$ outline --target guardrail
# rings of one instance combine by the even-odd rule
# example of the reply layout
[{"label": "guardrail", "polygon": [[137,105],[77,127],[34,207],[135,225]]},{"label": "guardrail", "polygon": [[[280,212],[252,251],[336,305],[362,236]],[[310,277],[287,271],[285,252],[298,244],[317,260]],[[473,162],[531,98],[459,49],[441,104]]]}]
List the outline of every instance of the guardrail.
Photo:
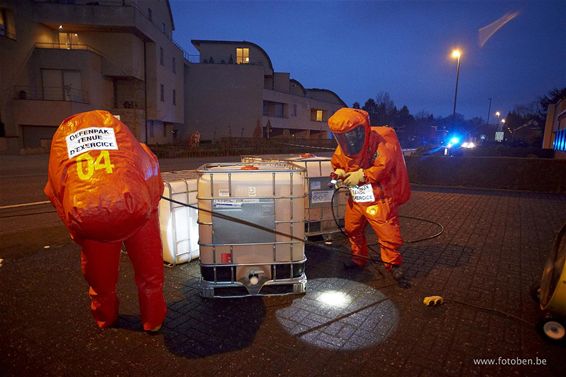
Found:
[{"label": "guardrail", "polygon": [[84,44],[60,43],[35,43],[35,47],[41,49],[45,49],[68,50],[76,50],[89,51],[97,54],[102,56],[102,53],[94,48],[88,45]]},{"label": "guardrail", "polygon": [[146,13],[144,10],[140,9],[136,3],[130,0],[32,0],[36,3],[56,4],[76,6],[86,6],[93,7],[97,6],[104,7],[126,7],[133,8],[137,15],[142,17],[148,21],[154,28],[167,37],[184,55],[188,56],[187,52],[176,42],[173,39],[172,34],[172,30],[168,31],[163,31],[158,25],[154,23],[153,17]]},{"label": "guardrail", "polygon": [[13,98],[17,100],[33,100],[56,101],[62,101],[82,103],[89,103],[88,98],[88,93],[87,91],[64,86],[62,87],[48,87],[38,88],[30,86],[15,86],[13,89]]}]

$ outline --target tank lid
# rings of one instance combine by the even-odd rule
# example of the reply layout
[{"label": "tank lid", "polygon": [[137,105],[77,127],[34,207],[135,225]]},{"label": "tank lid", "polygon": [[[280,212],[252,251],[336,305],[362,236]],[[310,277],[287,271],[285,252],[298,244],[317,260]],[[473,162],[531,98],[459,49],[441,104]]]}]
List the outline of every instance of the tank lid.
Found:
[{"label": "tank lid", "polygon": [[[280,161],[272,162],[254,162],[253,164],[247,163],[216,163],[204,164],[197,169],[198,173],[212,172],[235,173],[250,173],[258,171],[265,172],[288,172],[286,171],[303,172],[307,170],[305,168],[290,162]],[[250,166],[254,168],[246,168]]]}]

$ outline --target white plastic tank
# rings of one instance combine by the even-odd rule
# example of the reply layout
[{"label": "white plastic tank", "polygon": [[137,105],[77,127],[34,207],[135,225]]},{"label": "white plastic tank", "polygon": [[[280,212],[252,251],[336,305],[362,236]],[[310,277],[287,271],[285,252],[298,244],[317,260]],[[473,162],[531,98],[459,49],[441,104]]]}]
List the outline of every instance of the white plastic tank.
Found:
[{"label": "white plastic tank", "polygon": [[[304,292],[306,281],[304,267],[306,260],[304,250],[304,199],[305,169],[293,164],[283,162],[271,163],[259,163],[250,164],[240,163],[206,164],[198,169],[199,244],[202,281],[200,294],[206,297],[221,296],[240,296],[279,293],[297,293]],[[266,285],[282,290],[266,289]],[[231,291],[221,288],[236,288]]]},{"label": "white plastic tank", "polygon": [[[163,258],[165,262],[172,264],[178,264],[188,262],[199,257],[198,232],[198,210],[163,199],[160,200],[159,207],[159,212],[160,230],[163,247]],[[197,208],[197,181],[198,175],[195,170],[167,172],[161,174],[164,184],[164,191],[163,196],[174,200],[181,203],[185,203]]]},{"label": "white plastic tank", "polygon": [[283,161],[290,162],[306,168],[305,183],[305,233],[307,237],[321,235],[328,240],[332,234],[340,231],[335,223],[337,222],[343,227],[345,208],[348,194],[346,190],[339,190],[333,197],[334,189],[329,187],[330,179],[330,175],[333,171],[330,157],[320,157],[307,153],[302,154],[249,155],[241,157],[242,162],[266,161]]}]

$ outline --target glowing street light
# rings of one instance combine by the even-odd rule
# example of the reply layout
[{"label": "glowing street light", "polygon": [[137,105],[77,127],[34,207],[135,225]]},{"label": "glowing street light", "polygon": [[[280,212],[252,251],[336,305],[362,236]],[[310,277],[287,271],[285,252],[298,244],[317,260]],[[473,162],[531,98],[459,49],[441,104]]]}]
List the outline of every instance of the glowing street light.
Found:
[{"label": "glowing street light", "polygon": [[460,59],[462,54],[461,50],[458,49],[454,49],[451,54],[451,58],[457,59],[457,70],[456,81],[454,98],[453,109],[453,118],[455,118],[456,108],[457,97],[458,87],[459,78],[460,66]]}]

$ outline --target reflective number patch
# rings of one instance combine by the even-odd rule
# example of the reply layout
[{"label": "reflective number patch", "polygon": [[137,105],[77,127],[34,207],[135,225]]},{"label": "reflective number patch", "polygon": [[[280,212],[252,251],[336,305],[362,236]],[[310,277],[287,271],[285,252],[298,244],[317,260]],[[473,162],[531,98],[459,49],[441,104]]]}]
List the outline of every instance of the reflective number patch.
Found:
[{"label": "reflective number patch", "polygon": [[355,202],[361,203],[366,202],[374,202],[375,200],[371,184],[366,184],[362,186],[358,186],[350,187],[350,193],[353,200]]},{"label": "reflective number patch", "polygon": [[110,156],[108,151],[101,151],[96,160],[87,152],[80,155],[76,158],[77,174],[80,180],[87,180],[91,179],[95,171],[100,170],[105,170],[107,174],[112,174],[115,166],[111,164]]}]

